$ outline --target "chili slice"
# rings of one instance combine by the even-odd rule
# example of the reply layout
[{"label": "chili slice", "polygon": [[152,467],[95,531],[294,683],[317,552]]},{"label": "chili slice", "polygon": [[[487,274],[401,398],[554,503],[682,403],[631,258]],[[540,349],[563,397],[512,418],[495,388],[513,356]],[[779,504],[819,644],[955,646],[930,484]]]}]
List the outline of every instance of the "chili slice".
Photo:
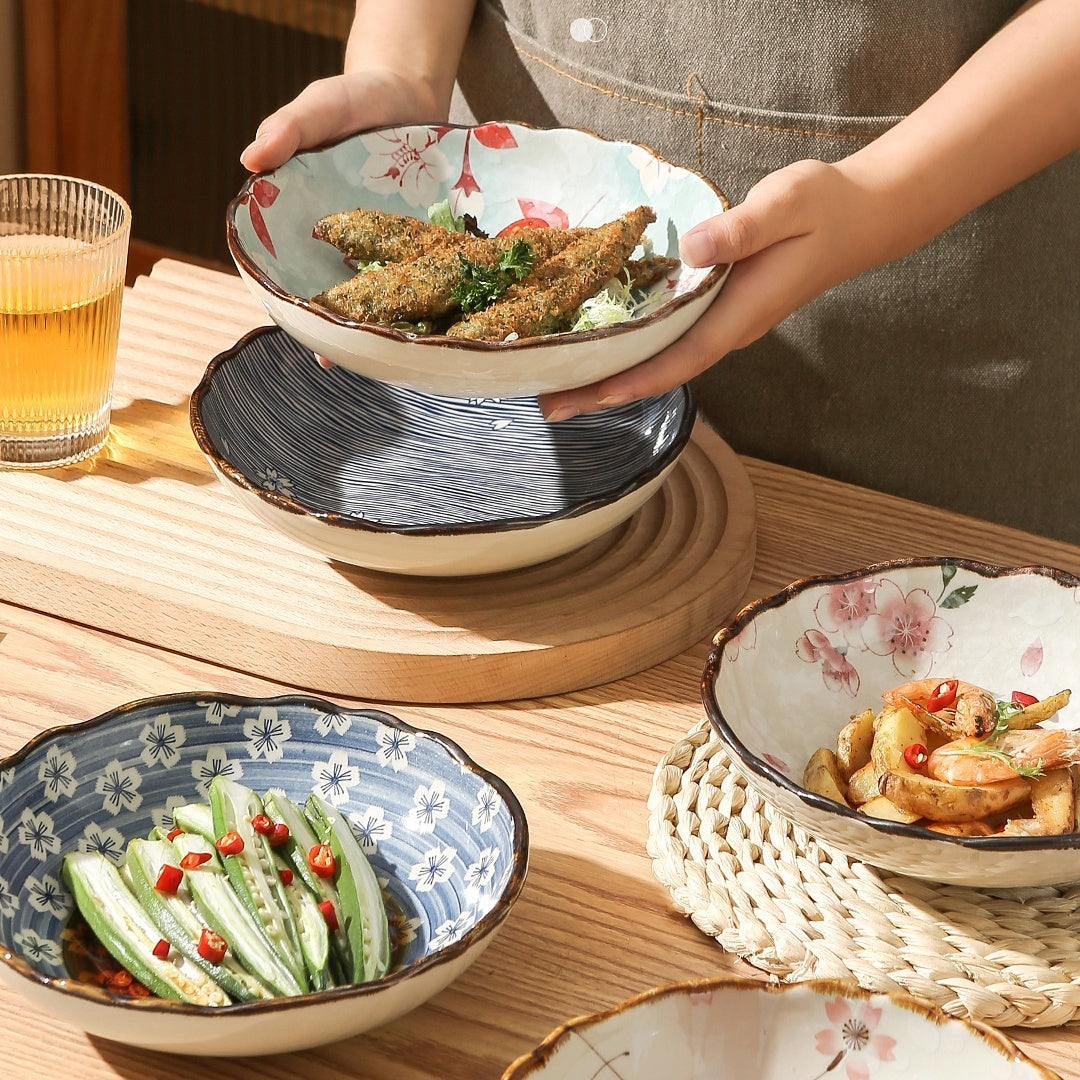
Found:
[{"label": "chili slice", "polygon": [[318,902],[318,906],[323,915],[328,927],[331,932],[337,931],[339,927],[338,917],[332,901],[328,900]]},{"label": "chili slice", "polygon": [[903,755],[905,761],[911,768],[921,771],[925,769],[928,758],[928,751],[925,745],[918,743],[913,743],[904,748]]},{"label": "chili slice", "polygon": [[218,838],[215,842],[215,846],[220,853],[224,855],[235,855],[244,849],[244,841],[237,831],[228,831]]},{"label": "chili slice", "polygon": [[183,873],[181,869],[166,863],[162,867],[155,884],[157,890],[167,894],[172,895],[176,893],[183,878]]},{"label": "chili slice", "polygon": [[1011,697],[1012,703],[1023,707],[1027,707],[1036,704],[1039,699],[1033,695],[1017,690],[1013,690]]},{"label": "chili slice", "polygon": [[958,685],[958,679],[949,679],[940,682],[930,694],[926,706],[927,712],[936,712],[952,705],[956,700]]},{"label": "chili slice", "polygon": [[293,871],[288,868],[281,868],[279,871],[279,876],[284,885],[288,885],[292,884],[294,877]]},{"label": "chili slice", "polygon": [[203,928],[197,947],[198,954],[211,963],[219,964],[223,959],[227,950],[227,943],[221,935],[208,928]]},{"label": "chili slice", "polygon": [[274,827],[274,823],[268,815],[264,813],[259,813],[251,818],[251,824],[254,830],[261,834],[269,836],[273,831]]},{"label": "chili slice", "polygon": [[336,860],[329,844],[324,842],[313,846],[309,851],[307,860],[310,867],[315,874],[326,879],[333,876],[337,869]]},{"label": "chili slice", "polygon": [[167,833],[167,839],[170,841],[174,840],[177,836],[183,834],[183,829],[179,827],[175,827]]},{"label": "chili slice", "polygon": [[283,823],[276,823],[268,837],[271,847],[279,847],[287,843],[290,837],[290,832],[288,826]]},{"label": "chili slice", "polygon": [[200,866],[212,858],[212,853],[208,852],[190,852],[181,858],[180,865],[183,870],[191,870]]},{"label": "chili slice", "polygon": [[159,939],[152,950],[153,955],[159,959],[164,960],[168,958],[170,950],[170,943],[165,939]]}]

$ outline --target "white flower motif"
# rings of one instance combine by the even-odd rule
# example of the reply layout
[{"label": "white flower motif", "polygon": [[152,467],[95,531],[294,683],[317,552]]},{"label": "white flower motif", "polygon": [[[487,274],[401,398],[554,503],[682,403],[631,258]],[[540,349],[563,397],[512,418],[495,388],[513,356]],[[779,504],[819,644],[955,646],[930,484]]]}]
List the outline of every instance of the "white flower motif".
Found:
[{"label": "white flower motif", "polygon": [[12,917],[17,910],[19,905],[18,897],[11,889],[6,879],[0,876],[0,915],[7,917]]},{"label": "white flower motif", "polygon": [[51,802],[57,802],[62,795],[70,797],[74,792],[78,783],[75,777],[76,758],[70,752],[52,748],[39,768],[38,779],[44,784],[44,796]]},{"label": "white flower motif", "polygon": [[291,480],[281,474],[274,468],[270,466],[257,469],[256,474],[262,488],[268,492],[280,494],[291,497],[293,493],[293,485]]},{"label": "white flower motif", "polygon": [[358,811],[348,814],[350,825],[363,851],[368,855],[377,851],[379,841],[389,839],[392,834],[392,822],[386,819],[384,807],[370,806],[362,813]]},{"label": "white flower motif", "polygon": [[477,793],[476,802],[473,808],[471,819],[473,825],[477,826],[481,832],[487,831],[495,818],[499,813],[503,804],[501,798],[494,788],[489,785],[484,785]]},{"label": "white flower motif", "polygon": [[48,813],[35,814],[30,808],[23,808],[18,829],[18,841],[28,847],[32,856],[42,862],[51,854],[57,854],[60,849],[60,839],[56,834],[54,821]]},{"label": "white flower motif", "polygon": [[499,857],[499,850],[494,847],[487,847],[480,852],[476,861],[470,864],[466,870],[464,878],[467,887],[480,891],[487,889],[493,877],[495,866]]},{"label": "white flower motif", "polygon": [[673,167],[669,164],[660,160],[646,150],[640,147],[636,147],[629,153],[629,161],[638,171],[643,191],[648,195],[653,196],[663,191],[673,174]]},{"label": "white flower motif", "polygon": [[287,718],[279,714],[275,707],[261,707],[258,716],[245,719],[243,726],[244,734],[248,741],[248,753],[253,760],[263,756],[269,763],[280,760],[283,755],[284,745],[291,737],[291,726]]},{"label": "white flower motif", "polygon": [[395,947],[400,947],[416,940],[417,932],[423,921],[418,917],[402,918],[392,926],[393,943]]},{"label": "white flower motif", "polygon": [[416,738],[414,734],[394,727],[380,724],[376,732],[376,743],[378,747],[376,759],[381,767],[390,767],[397,773],[408,767],[408,755],[416,746]]},{"label": "white flower motif", "polygon": [[9,840],[2,816],[0,816],[0,854],[6,854],[9,849]]},{"label": "white flower motif", "polygon": [[240,712],[240,707],[225,705],[223,702],[217,701],[206,703],[198,703],[206,706],[205,723],[215,726],[219,726],[225,718],[235,715]]},{"label": "white flower motif", "polygon": [[7,786],[14,778],[15,772],[14,767],[0,771],[0,790]]},{"label": "white flower motif", "polygon": [[215,776],[221,775],[233,780],[239,780],[243,775],[243,768],[239,761],[230,760],[224,748],[218,747],[211,747],[208,751],[206,758],[193,761],[191,765],[191,774],[197,785],[197,789],[203,797],[208,797],[208,786]]},{"label": "white flower motif", "polygon": [[27,877],[24,884],[24,889],[32,907],[39,912],[55,914],[61,920],[65,919],[72,909],[72,899],[66,888],[52,875],[44,874],[40,880],[32,876]]},{"label": "white flower motif", "polygon": [[61,955],[54,941],[39,936],[34,930],[28,929],[12,936],[15,943],[25,958],[35,964],[48,964],[54,966],[60,965]]},{"label": "white flower motif", "polygon": [[105,767],[102,773],[97,779],[95,787],[96,793],[104,796],[103,807],[115,816],[123,810],[136,810],[141,804],[144,798],[139,790],[142,778],[134,768],[125,768],[118,759],[113,759]]},{"label": "white flower motif", "polygon": [[186,741],[186,732],[183,726],[172,722],[169,714],[163,714],[146,723],[138,737],[145,746],[140,756],[142,760],[149,768],[157,764],[169,769],[180,760],[180,749]]},{"label": "white flower motif", "polygon": [[435,779],[429,788],[421,786],[416,789],[413,798],[414,804],[405,817],[405,823],[407,827],[422,833],[433,832],[438,821],[447,817],[450,809],[450,800],[446,797],[443,780]]},{"label": "white flower motif", "polygon": [[501,418],[490,422],[490,426],[491,430],[502,430],[508,427],[513,421],[509,418]]},{"label": "white flower motif", "polygon": [[448,880],[453,874],[453,860],[456,856],[456,850],[450,847],[444,848],[437,847],[424,852],[419,862],[413,865],[409,872],[409,880],[416,882],[417,892],[428,892],[436,885]]},{"label": "white flower motif", "polygon": [[85,829],[83,835],[78,841],[77,846],[79,851],[85,852],[96,851],[101,853],[115,863],[119,863],[123,857],[126,843],[124,835],[118,830],[114,828],[105,828],[92,821]]},{"label": "white flower motif", "polygon": [[442,181],[451,179],[451,168],[445,155],[439,147],[435,132],[417,127],[412,129],[386,129],[360,137],[360,142],[370,155],[361,168],[361,179],[365,187],[372,191],[384,194],[400,194],[408,206],[426,208],[438,199]]},{"label": "white flower motif", "polygon": [[155,807],[152,811],[153,823],[167,833],[176,825],[173,817],[173,812],[176,807],[189,804],[190,800],[182,796],[173,795],[167,798],[163,807]]},{"label": "white flower motif", "polygon": [[346,752],[339,750],[334,750],[326,762],[317,763],[312,766],[311,774],[316,786],[317,793],[334,805],[340,805],[349,799],[349,790],[357,785],[360,779],[358,770],[350,764]]},{"label": "white flower motif", "polygon": [[459,940],[473,925],[475,918],[471,911],[466,910],[461,912],[453,919],[445,921],[437,927],[430,940],[430,948],[434,950],[442,948]]},{"label": "white flower motif", "polygon": [[333,733],[344,735],[350,729],[352,722],[350,717],[339,711],[319,714],[314,724],[314,730],[321,736],[325,737]]}]

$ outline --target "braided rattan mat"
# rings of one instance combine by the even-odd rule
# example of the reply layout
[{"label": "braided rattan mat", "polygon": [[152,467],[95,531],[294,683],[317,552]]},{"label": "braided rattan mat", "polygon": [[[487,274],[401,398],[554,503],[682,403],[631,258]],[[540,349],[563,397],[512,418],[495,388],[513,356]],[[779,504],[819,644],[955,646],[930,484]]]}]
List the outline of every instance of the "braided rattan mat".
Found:
[{"label": "braided rattan mat", "polygon": [[1080,1017],[1080,886],[984,890],[941,885],[876,870],[821,844],[770,807],[739,775],[705,719],[667,753],[656,769],[649,800],[649,851],[657,879],[669,889],[677,907],[724,948],[787,983],[813,978],[851,979],[872,992],[904,991],[932,1002],[949,1014],[998,1026],[1054,1027]]}]

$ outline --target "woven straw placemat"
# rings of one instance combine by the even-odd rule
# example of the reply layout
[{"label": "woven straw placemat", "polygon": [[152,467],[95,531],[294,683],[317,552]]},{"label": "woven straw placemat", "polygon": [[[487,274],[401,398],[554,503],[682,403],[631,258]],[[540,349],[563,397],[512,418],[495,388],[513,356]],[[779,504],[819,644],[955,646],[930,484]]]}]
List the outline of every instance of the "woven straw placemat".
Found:
[{"label": "woven straw placemat", "polygon": [[825,846],[771,808],[734,768],[706,718],[666,754],[655,771],[649,802],[649,851],[657,879],[668,888],[678,909],[727,950],[784,982],[826,978],[854,980],[870,992],[904,991],[934,1003],[948,1014],[997,1026],[1056,1027],[1080,1015],[1080,886],[987,890],[942,885],[880,871]]}]

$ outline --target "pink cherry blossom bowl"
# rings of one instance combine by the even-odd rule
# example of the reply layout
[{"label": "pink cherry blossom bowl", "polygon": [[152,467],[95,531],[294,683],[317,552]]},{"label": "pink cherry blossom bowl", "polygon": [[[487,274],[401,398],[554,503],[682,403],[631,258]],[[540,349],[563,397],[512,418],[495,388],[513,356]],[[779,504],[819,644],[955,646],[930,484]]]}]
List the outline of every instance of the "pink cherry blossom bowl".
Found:
[{"label": "pink cherry blossom bowl", "polygon": [[647,991],[599,1014],[574,1019],[552,1032],[540,1045],[511,1064],[501,1080],[655,1080],[659,1077],[681,1080],[727,1076],[772,1080],[834,1076],[841,1080],[872,1076],[877,1080],[982,1080],[1053,1080],[1056,1075],[1028,1058],[1003,1034],[980,1023],[952,1018],[937,1008],[904,994],[869,994],[848,983],[819,980],[793,984],[777,984],[728,976],[672,984]]},{"label": "pink cherry blossom bowl", "polygon": [[[950,884],[990,888],[1051,885],[1080,879],[1080,834],[952,836],[922,826],[874,817],[807,789],[803,780],[806,763],[819,748],[836,749],[838,732],[857,713],[883,708],[882,692],[909,681],[957,678],[988,690],[998,702],[1009,702],[1015,691],[1039,698],[1077,687],[1080,663],[1080,579],[1054,568],[996,566],[961,558],[904,558],[838,574],[800,579],[775,594],[750,603],[716,634],[702,676],[702,700],[714,730],[744,780],[791,823],[844,855],[888,871]],[[1074,697],[1046,726],[1072,728],[1080,726],[1080,697]]]},{"label": "pink cherry blossom bowl", "polygon": [[298,153],[273,172],[249,176],[226,212],[227,241],[239,274],[275,323],[306,347],[334,363],[372,379],[427,393],[466,398],[522,397],[592,383],[648,359],[684,333],[705,311],[726,279],[729,266],[693,268],[680,264],[652,287],[628,320],[601,327],[500,341],[472,341],[439,333],[423,334],[343,317],[311,299],[357,271],[339,250],[312,235],[316,222],[325,215],[363,207],[428,220],[430,208],[446,200],[454,217],[473,216],[481,230],[492,236],[525,223],[563,228],[602,225],[639,206],[650,205],[656,214],[638,251],[677,258],[679,237],[689,228],[728,209],[726,197],[700,173],[668,163],[642,145],[608,140],[579,129],[540,129],[521,124],[489,123],[473,127],[427,124],[366,131],[321,148]]}]

